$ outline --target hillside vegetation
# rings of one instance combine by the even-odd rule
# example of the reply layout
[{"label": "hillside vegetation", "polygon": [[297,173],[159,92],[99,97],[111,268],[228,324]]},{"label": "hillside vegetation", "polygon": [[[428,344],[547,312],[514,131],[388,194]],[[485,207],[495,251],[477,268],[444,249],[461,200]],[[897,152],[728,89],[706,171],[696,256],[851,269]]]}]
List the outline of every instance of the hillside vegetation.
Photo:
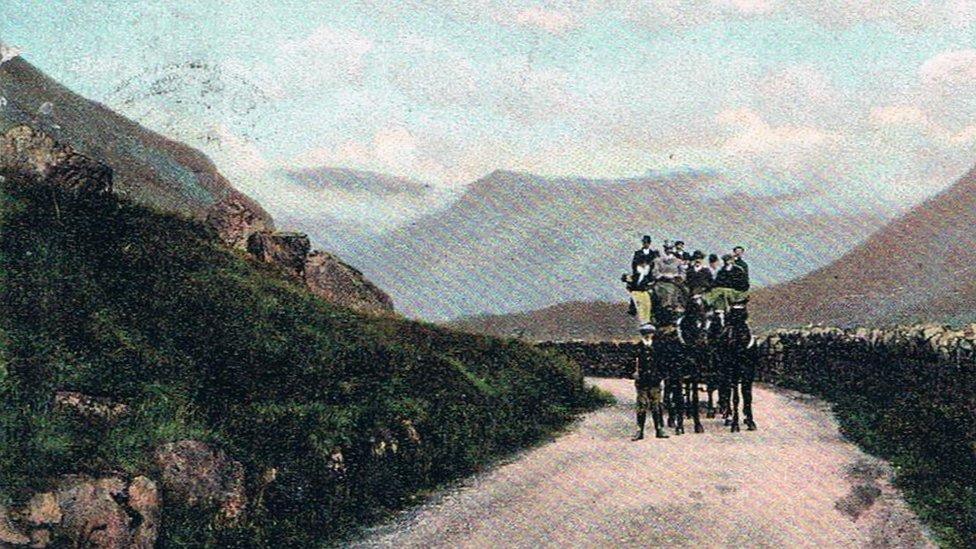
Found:
[{"label": "hillside vegetation", "polygon": [[[113,471],[157,477],[152,455],[162,443],[187,439],[208,442],[243,464],[249,501],[243,520],[224,528],[200,514],[174,505],[164,490],[161,545],[311,546],[340,540],[359,525],[382,517],[432,486],[470,472],[563,426],[579,409],[596,404],[600,397],[586,390],[576,364],[517,342],[467,335],[395,318],[366,317],[325,303],[270,267],[223,247],[205,226],[112,197],[80,197],[8,173],[0,187],[0,441],[0,505],[18,503],[64,474]],[[68,390],[125,403],[131,411],[116,422],[92,422],[62,412],[53,402],[55,392]]]}]

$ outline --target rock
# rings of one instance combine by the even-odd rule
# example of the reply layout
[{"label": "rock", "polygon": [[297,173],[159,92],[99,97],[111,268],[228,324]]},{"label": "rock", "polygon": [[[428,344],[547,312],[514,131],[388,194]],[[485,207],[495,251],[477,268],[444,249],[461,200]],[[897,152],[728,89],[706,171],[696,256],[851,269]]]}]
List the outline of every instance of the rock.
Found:
[{"label": "rock", "polygon": [[305,234],[292,232],[257,232],[249,236],[247,243],[247,250],[251,255],[260,260],[277,266],[295,277],[302,278],[305,272],[306,259],[309,255],[310,247],[309,239]]},{"label": "rock", "polygon": [[360,312],[372,314],[385,314],[392,313],[394,309],[392,299],[384,292],[367,279],[361,272],[346,264],[333,255],[317,250],[308,256],[304,268],[304,276],[306,284],[313,293],[328,301]]},{"label": "rock", "polygon": [[154,483],[148,478],[138,477],[130,484],[120,477],[114,476],[95,478],[83,475],[65,475],[56,481],[54,490],[36,494],[14,515],[20,522],[15,526],[4,508],[0,508],[0,546],[13,545],[28,545],[40,548],[49,546],[53,539],[62,540],[68,545],[76,547],[109,548],[152,548],[157,540],[160,511],[160,500]]},{"label": "rock", "polygon": [[[60,524],[55,531],[62,536],[72,540],[72,545],[79,547],[118,548],[134,547],[135,532],[140,524],[146,520],[146,513],[158,513],[158,505],[155,510],[144,509],[140,512],[129,508],[123,503],[126,499],[126,482],[118,477],[108,477],[97,479],[75,475],[71,475],[63,478],[55,494],[59,506],[63,516]],[[142,546],[150,547],[156,541],[154,536],[149,545]]]},{"label": "rock", "polygon": [[104,397],[95,397],[72,391],[58,391],[55,395],[55,406],[60,409],[70,411],[89,419],[101,419],[109,421],[114,421],[128,413],[130,409],[125,405]]},{"label": "rock", "polygon": [[27,520],[34,525],[59,524],[62,519],[62,513],[57,499],[53,493],[49,492],[34,494],[27,506]]},{"label": "rock", "polygon": [[31,541],[30,548],[42,549],[48,547],[51,542],[51,534],[49,530],[44,529],[40,529],[32,532],[30,537]]},{"label": "rock", "polygon": [[47,134],[22,124],[10,129],[0,137],[0,169],[24,173],[35,177],[73,192],[95,195],[111,194],[112,190],[112,169],[107,165],[75,152],[69,145],[59,143]]},{"label": "rock", "polygon": [[232,247],[242,249],[246,248],[250,235],[259,232],[269,232],[274,230],[274,224],[270,217],[251,199],[238,192],[234,191],[212,205],[207,211],[205,217],[205,223],[216,231],[221,241]]},{"label": "rock", "polygon": [[223,451],[214,449],[202,442],[191,439],[162,445],[155,453],[155,461],[161,472],[161,482],[166,500],[187,507],[217,511],[217,523],[226,525],[236,522],[242,515],[247,502],[244,484],[244,468],[239,462],[231,460]]},{"label": "rock", "polygon": [[0,547],[8,545],[26,545],[30,543],[31,539],[14,525],[6,508],[0,505]]},{"label": "rock", "polygon": [[156,483],[144,476],[139,476],[132,481],[127,490],[128,504],[131,509],[139,514],[142,518],[133,534],[133,547],[149,549],[153,547],[158,536],[160,521],[161,499]]}]

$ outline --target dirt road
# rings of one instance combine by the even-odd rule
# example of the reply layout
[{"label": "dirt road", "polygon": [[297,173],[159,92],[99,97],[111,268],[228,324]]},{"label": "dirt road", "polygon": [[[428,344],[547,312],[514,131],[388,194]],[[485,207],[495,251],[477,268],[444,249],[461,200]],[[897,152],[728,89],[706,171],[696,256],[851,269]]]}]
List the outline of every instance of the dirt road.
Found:
[{"label": "dirt road", "polygon": [[617,396],[618,405],[589,414],[559,439],[524,453],[402,515],[389,524],[373,529],[356,547],[592,547],[625,546],[808,547],[931,547],[917,519],[889,483],[890,468],[841,438],[836,423],[823,403],[799,394],[763,387],[756,390],[755,411],[760,431],[731,434],[716,420],[706,420],[706,434],[688,434],[664,440],[629,441],[633,428],[633,381],[593,379],[593,383]]}]

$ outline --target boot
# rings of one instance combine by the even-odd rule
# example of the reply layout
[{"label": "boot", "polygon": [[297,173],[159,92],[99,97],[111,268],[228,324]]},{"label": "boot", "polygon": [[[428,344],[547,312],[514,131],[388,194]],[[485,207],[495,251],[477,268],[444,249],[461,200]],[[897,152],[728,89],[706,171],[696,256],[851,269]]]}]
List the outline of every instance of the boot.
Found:
[{"label": "boot", "polygon": [[656,438],[663,439],[669,438],[664,428],[663,413],[662,411],[655,411],[653,414],[653,420],[656,434]]},{"label": "boot", "polygon": [[757,426],[753,419],[748,417],[745,421],[746,426],[748,431],[753,431],[757,430]]},{"label": "boot", "polygon": [[644,431],[646,419],[646,412],[639,412],[637,415],[638,430],[632,438],[631,441],[638,441],[644,439]]}]

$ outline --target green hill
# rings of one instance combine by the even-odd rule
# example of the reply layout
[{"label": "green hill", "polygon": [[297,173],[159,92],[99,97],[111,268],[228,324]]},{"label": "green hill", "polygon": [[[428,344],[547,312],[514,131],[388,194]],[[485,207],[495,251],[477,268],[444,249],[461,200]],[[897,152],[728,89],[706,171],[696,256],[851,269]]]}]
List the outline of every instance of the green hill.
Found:
[{"label": "green hill", "polygon": [[[214,445],[243,464],[250,501],[242,522],[221,528],[204,514],[172,504],[165,491],[160,545],[311,546],[339,541],[358,526],[384,516],[429,488],[473,471],[562,427],[579,410],[596,404],[600,397],[585,389],[577,365],[518,342],[469,335],[395,318],[366,317],[321,301],[272,268],[222,246],[204,225],[113,197],[82,197],[8,172],[0,186],[0,454],[0,506],[19,503],[63,474],[113,471],[157,477],[152,452],[166,442],[193,438]],[[90,421],[68,414],[53,404],[56,391],[74,391],[123,403],[131,410],[118,421]]]}]

